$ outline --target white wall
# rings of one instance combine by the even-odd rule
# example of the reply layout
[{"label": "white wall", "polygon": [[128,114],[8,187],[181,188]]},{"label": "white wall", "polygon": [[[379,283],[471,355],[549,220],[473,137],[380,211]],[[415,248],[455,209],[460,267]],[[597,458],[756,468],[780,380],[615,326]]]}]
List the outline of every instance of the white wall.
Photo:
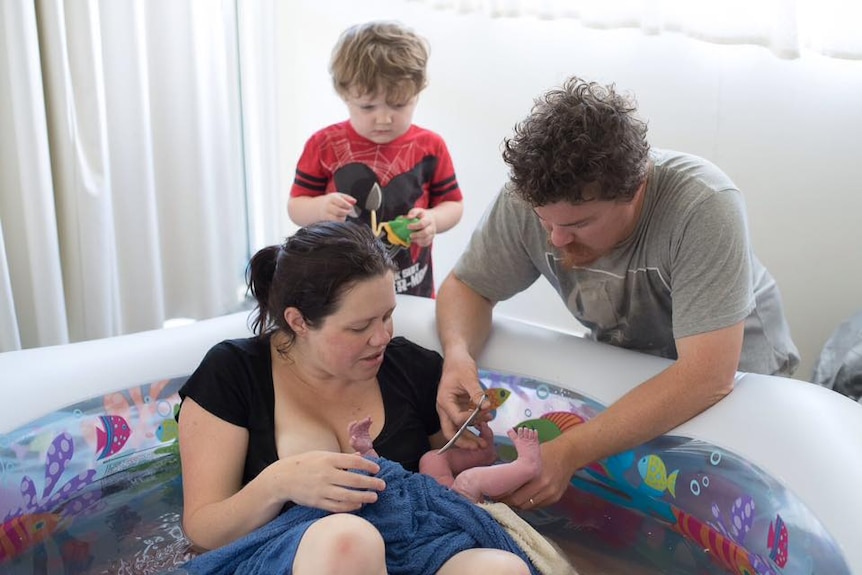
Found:
[{"label": "white wall", "polygon": [[[421,98],[414,121],[442,134],[449,144],[465,199],[465,214],[461,224],[435,241],[435,275],[438,285],[457,259],[481,213],[505,179],[506,170],[500,156],[500,142],[529,111],[533,98],[573,74],[603,82],[613,82],[638,97],[642,117],[649,121],[651,144],[706,156],[724,169],[745,193],[754,246],[759,257],[776,277],[784,296],[788,319],[804,360],[796,376],[806,380],[825,341],[837,324],[862,306],[862,151],[862,61],[833,60],[807,53],[799,60],[780,60],[761,47],[713,45],[674,34],[647,36],[636,30],[590,30],[571,20],[491,19],[484,15],[439,11],[413,2],[329,0],[318,2],[293,0],[279,4],[280,131],[285,202],[296,162],[307,137],[320,127],[346,118],[346,110],[331,88],[327,67],[331,48],[341,30],[353,23],[380,17],[401,20],[431,41],[430,85]],[[500,306],[504,313],[567,329],[580,329],[544,281]],[[294,230],[285,216],[285,234]]]}]

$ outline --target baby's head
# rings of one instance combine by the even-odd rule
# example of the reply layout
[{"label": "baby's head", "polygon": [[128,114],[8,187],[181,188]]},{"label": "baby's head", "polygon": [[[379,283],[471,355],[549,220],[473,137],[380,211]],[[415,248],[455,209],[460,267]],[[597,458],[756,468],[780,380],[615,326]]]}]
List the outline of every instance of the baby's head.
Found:
[{"label": "baby's head", "polygon": [[409,129],[418,95],[427,85],[426,67],[430,49],[426,40],[401,24],[388,21],[373,21],[352,26],[342,33],[333,50],[330,69],[335,90],[348,105],[352,125],[359,134],[378,143],[386,143],[400,136]]}]

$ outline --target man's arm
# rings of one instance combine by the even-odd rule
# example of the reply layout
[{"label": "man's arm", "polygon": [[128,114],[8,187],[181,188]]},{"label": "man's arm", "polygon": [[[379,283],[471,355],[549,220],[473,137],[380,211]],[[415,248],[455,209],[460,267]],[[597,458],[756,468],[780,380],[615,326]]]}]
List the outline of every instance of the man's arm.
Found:
[{"label": "man's arm", "polygon": [[636,447],[678,426],[716,403],[732,391],[742,345],[744,321],[733,326],[676,340],[678,359],[666,369],[637,386],[591,420],[572,428],[552,441],[542,444],[543,473],[541,477],[530,482],[507,498],[504,502],[517,507],[528,507],[549,505],[559,500],[575,472],[590,463],[620,452]]},{"label": "man's arm", "polygon": [[[437,396],[437,408],[445,437],[452,437],[459,427],[466,419],[474,401],[481,397],[482,389],[479,383],[475,356],[481,352],[490,333],[494,303],[485,298],[450,273],[440,287],[436,300],[436,323],[444,359],[443,369]],[[484,441],[471,434],[466,434],[456,443],[460,448],[484,447]]]}]

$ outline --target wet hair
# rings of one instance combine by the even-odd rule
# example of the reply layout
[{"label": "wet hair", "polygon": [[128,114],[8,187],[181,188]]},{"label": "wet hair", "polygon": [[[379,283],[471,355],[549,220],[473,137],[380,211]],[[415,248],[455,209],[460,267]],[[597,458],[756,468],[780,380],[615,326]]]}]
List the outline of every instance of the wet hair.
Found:
[{"label": "wet hair", "polygon": [[397,269],[383,244],[372,233],[369,227],[351,222],[335,222],[327,221],[313,224],[300,229],[282,244],[262,248],[251,258],[246,271],[248,290],[258,303],[252,314],[251,330],[261,338],[280,331],[287,336],[287,344],[279,352],[285,353],[293,343],[296,335],[284,319],[284,311],[290,307],[296,308],[310,327],[319,326],[325,319],[337,311],[344,295],[359,282],[377,277]]},{"label": "wet hair", "polygon": [[426,40],[397,22],[373,21],[352,26],[342,32],[332,52],[330,71],[336,92],[343,98],[350,96],[377,96],[379,90],[384,93],[390,105],[404,105],[427,86],[426,66],[429,55],[429,47]]},{"label": "wet hair", "polygon": [[647,124],[636,116],[636,104],[633,97],[627,97],[617,92],[613,84],[605,86],[572,76],[559,89],[552,89],[536,100],[529,116],[515,127],[513,137],[504,140],[503,159],[509,167],[513,193],[534,207],[543,206],[563,201],[576,204],[591,200],[631,200],[646,176],[649,162],[649,145],[646,139]]}]

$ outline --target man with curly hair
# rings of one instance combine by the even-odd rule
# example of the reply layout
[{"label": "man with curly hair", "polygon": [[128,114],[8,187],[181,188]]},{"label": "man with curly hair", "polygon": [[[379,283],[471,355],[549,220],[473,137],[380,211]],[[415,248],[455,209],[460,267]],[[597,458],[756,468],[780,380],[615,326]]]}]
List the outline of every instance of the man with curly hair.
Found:
[{"label": "man with curly hair", "polygon": [[[438,329],[445,360],[437,401],[444,432],[449,437],[466,418],[468,400],[481,394],[475,360],[490,332],[493,305],[526,289],[542,275],[552,284],[569,309],[594,340],[675,360],[664,370],[639,385],[595,417],[542,445],[543,472],[503,500],[518,508],[546,506],[559,500],[575,472],[587,464],[639,445],[666,432],[713,405],[733,389],[736,370],[789,376],[799,363],[798,352],[791,339],[776,282],[754,255],[749,241],[742,195],[727,175],[707,160],[684,153],[649,148],[646,124],[637,117],[634,100],[609,87],[574,77],[536,101],[531,113],[505,142],[503,157],[510,169],[510,180],[486,212],[466,250],[440,288],[436,307]],[[458,441],[460,446],[481,445],[482,439],[468,434]]]}]

